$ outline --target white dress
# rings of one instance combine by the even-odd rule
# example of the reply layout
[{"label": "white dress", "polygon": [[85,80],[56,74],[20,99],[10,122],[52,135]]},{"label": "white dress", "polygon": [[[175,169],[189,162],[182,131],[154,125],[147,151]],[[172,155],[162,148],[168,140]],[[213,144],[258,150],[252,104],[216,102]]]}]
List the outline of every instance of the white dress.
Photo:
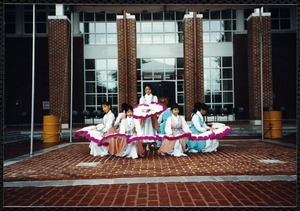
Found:
[{"label": "white dress", "polygon": [[[139,120],[132,118],[127,117],[126,119],[122,120],[120,127],[120,133],[123,134],[132,134],[134,133],[139,136],[143,134],[142,133]],[[138,143],[137,141],[127,144],[121,156],[122,157],[132,158],[133,159],[138,158]],[[135,131],[132,131],[133,126],[135,129]]]},{"label": "white dress", "polygon": [[[142,129],[143,136],[144,135],[153,135],[157,134],[156,130],[153,126],[152,122],[151,117],[149,117],[145,119],[141,129]],[[139,104],[148,104],[148,105],[152,102],[158,102],[158,100],[157,96],[151,94],[149,95],[145,94],[147,95],[142,96],[139,101]],[[155,140],[143,140],[144,143],[150,143],[155,142]]]},{"label": "white dress", "polygon": [[[105,132],[107,132],[112,128],[113,124],[113,122],[115,118],[114,114],[110,111],[108,113],[104,115],[103,120],[103,124],[104,128],[99,131],[95,130],[96,131],[92,131],[101,135]],[[101,145],[103,146],[99,146],[93,141],[91,141],[89,146],[90,150],[90,154],[94,156],[105,156],[109,154],[107,146]]]}]

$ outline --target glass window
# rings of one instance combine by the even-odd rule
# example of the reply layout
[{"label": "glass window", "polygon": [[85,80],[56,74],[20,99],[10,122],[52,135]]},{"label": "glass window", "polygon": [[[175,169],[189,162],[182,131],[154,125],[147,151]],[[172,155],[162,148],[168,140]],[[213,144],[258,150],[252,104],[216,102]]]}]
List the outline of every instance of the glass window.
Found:
[{"label": "glass window", "polygon": [[[100,23],[95,23],[96,26],[96,33],[106,33],[106,26],[104,22]],[[89,23],[89,28],[93,28],[93,23]],[[94,33],[95,31],[93,30],[88,31],[91,33]]]},{"label": "glass window", "polygon": [[154,34],[156,32],[163,32],[163,22],[153,22],[153,30]]},{"label": "glass window", "polygon": [[152,26],[151,22],[141,22],[141,32],[145,33],[146,32],[151,32],[152,30]]},{"label": "glass window", "polygon": [[209,105],[214,108],[223,107],[229,103],[232,107],[233,103],[233,76],[232,61],[232,57],[204,57],[204,82],[205,98],[205,102]]},{"label": "glass window", "polygon": [[96,21],[100,21],[104,22],[105,20],[105,13],[96,13],[95,15]]},{"label": "glass window", "polygon": [[94,13],[85,13],[85,17],[84,15],[85,20],[83,21],[94,21]]},{"label": "glass window", "polygon": [[95,60],[93,59],[85,59],[85,69],[95,69]]},{"label": "glass window", "polygon": [[104,34],[96,34],[95,37],[96,35],[96,39],[95,44],[105,44],[106,42],[106,35]]},{"label": "glass window", "polygon": [[117,33],[117,29],[116,22],[108,22],[107,25],[107,32],[110,33]]},{"label": "glass window", "polygon": [[95,81],[95,72],[93,71],[86,71],[86,75],[85,80],[88,81]]}]

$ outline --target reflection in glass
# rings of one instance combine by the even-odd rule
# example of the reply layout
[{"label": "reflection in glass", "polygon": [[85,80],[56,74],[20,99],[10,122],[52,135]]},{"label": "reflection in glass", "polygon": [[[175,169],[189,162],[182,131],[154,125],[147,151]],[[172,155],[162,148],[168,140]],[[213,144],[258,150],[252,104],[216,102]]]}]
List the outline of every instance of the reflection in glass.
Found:
[{"label": "reflection in glass", "polygon": [[88,81],[95,81],[95,71],[86,71],[86,75],[85,80]]},{"label": "reflection in glass", "polygon": [[152,26],[151,22],[141,22],[141,32],[145,33],[146,32],[150,33],[152,30]]},{"label": "reflection in glass", "polygon": [[117,87],[117,76],[116,71],[98,71],[96,72],[97,82],[97,86],[104,87],[105,87],[110,91],[115,90]]},{"label": "reflection in glass", "polygon": [[177,69],[177,80],[180,79],[184,79],[184,70],[182,69]]},{"label": "reflection in glass", "polygon": [[81,21],[79,24],[79,31],[80,33],[84,33],[84,25]]},{"label": "reflection in glass", "polygon": [[220,80],[214,80],[216,81],[211,81],[211,85],[212,91],[221,91],[221,84]]},{"label": "reflection in glass", "polygon": [[96,21],[105,21],[105,13],[97,13],[95,14],[96,18]]},{"label": "reflection in glass", "polygon": [[117,34],[107,34],[107,44],[117,44]]},{"label": "reflection in glass", "polygon": [[107,99],[107,98],[105,94],[97,94],[97,105],[101,106],[102,104],[103,103],[108,100]]},{"label": "reflection in glass", "polygon": [[165,80],[175,80],[175,70],[170,70],[166,69],[165,76]]},{"label": "reflection in glass", "polygon": [[163,32],[163,22],[160,22],[156,21],[158,22],[153,22],[153,31],[154,33],[159,32]]},{"label": "reflection in glass", "polygon": [[160,70],[156,70],[155,72],[154,70],[154,80],[163,80],[163,74],[164,74],[163,70],[159,71]]},{"label": "reflection in glass", "polygon": [[157,43],[155,44],[159,43],[163,43],[163,34],[153,34],[153,43]]},{"label": "reflection in glass", "polygon": [[91,83],[86,83],[86,93],[94,93],[95,91],[95,83],[93,82]]},{"label": "reflection in glass", "polygon": [[211,32],[210,35],[210,42],[213,42],[211,43],[216,42],[221,42],[221,36],[220,32]]},{"label": "reflection in glass", "polygon": [[85,44],[95,44],[95,35],[93,34],[85,34]]},{"label": "reflection in glass", "polygon": [[232,57],[222,57],[222,67],[232,67]]},{"label": "reflection in glass", "polygon": [[118,69],[118,66],[117,59],[107,59],[107,69],[111,69],[116,70]]},{"label": "reflection in glass", "polygon": [[96,59],[96,69],[99,70],[106,70],[107,69],[106,60],[102,59]]},{"label": "reflection in glass", "polygon": [[96,44],[106,44],[106,34],[96,34]]},{"label": "reflection in glass", "polygon": [[221,29],[221,25],[219,20],[213,21],[212,19],[210,22],[210,31],[220,31]]},{"label": "reflection in glass", "polygon": [[175,34],[173,33],[171,34],[170,32],[169,34],[165,33],[164,35],[165,39],[165,43],[175,43]]},{"label": "reflection in glass", "polygon": [[165,32],[175,32],[175,23],[173,22],[165,22]]},{"label": "reflection in glass", "polygon": [[178,58],[176,59],[177,63],[177,68],[184,68],[184,59],[182,58]]},{"label": "reflection in glass", "polygon": [[207,20],[208,21],[204,20],[203,21],[203,31],[209,31],[209,21]]},{"label": "reflection in glass", "polygon": [[85,69],[95,69],[95,60],[93,59],[85,59]]},{"label": "reflection in glass", "polygon": [[96,33],[106,33],[106,30],[105,23],[96,23]]},{"label": "reflection in glass", "polygon": [[222,101],[222,97],[220,92],[213,92],[212,95],[212,103],[221,103]]},{"label": "reflection in glass", "polygon": [[233,93],[231,92],[224,92],[223,95],[223,101],[224,103],[233,102]]},{"label": "reflection in glass", "polygon": [[90,105],[94,105],[95,103],[95,96],[93,95],[86,95],[86,104]]},{"label": "reflection in glass", "polygon": [[209,43],[210,41],[209,37],[210,39],[210,33],[205,33],[204,31],[203,36],[203,42],[205,43]]},{"label": "reflection in glass", "polygon": [[177,90],[180,91],[184,91],[184,82],[182,81],[177,81]]},{"label": "reflection in glass", "polygon": [[226,91],[232,91],[233,90],[232,81],[230,80],[223,80],[223,90]]},{"label": "reflection in glass", "polygon": [[223,78],[228,79],[232,79],[232,69],[230,68],[224,68],[223,71]]},{"label": "reflection in glass", "polygon": [[177,103],[184,103],[184,94],[182,93],[178,93],[177,95],[177,99],[178,99]]},{"label": "reflection in glass", "polygon": [[152,38],[151,34],[142,34],[141,37],[141,43],[146,44],[151,44],[152,42]]}]

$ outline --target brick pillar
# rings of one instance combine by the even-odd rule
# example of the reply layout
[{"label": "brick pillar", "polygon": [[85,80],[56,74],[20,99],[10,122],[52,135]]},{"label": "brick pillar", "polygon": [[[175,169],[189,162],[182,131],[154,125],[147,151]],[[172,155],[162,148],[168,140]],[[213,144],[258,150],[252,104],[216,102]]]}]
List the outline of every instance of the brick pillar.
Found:
[{"label": "brick pillar", "polygon": [[62,16],[62,18],[57,18],[57,16],[49,16],[48,23],[48,32],[49,54],[49,84],[50,110],[50,114],[54,115],[59,116],[62,126],[69,123],[69,111],[70,87],[69,83],[70,63],[70,23],[66,16]]},{"label": "brick pillar", "polygon": [[[261,58],[260,49],[260,15],[257,11],[248,18],[247,29],[248,27],[248,68],[249,90],[249,119],[254,121],[261,120],[261,69],[260,56]],[[271,17],[270,13],[262,13],[262,56],[263,64],[262,68],[263,86],[263,106],[266,107],[273,106],[272,79],[272,63],[271,32]]]},{"label": "brick pillar", "polygon": [[197,101],[204,102],[204,81],[203,58],[203,31],[202,27],[203,23],[202,15],[198,15],[194,16],[194,13],[185,14],[183,23],[184,37],[184,81],[185,103],[185,117],[188,121],[192,118],[190,115],[194,107],[194,103]]},{"label": "brick pillar", "polygon": [[[124,15],[118,15],[117,18],[118,40],[118,89],[119,99],[118,103],[120,108],[122,103],[126,102],[132,105],[136,104],[137,98],[137,86],[136,63],[136,23],[135,16],[130,14],[126,13],[125,25],[124,22]],[[124,35],[126,31],[126,36]]]}]

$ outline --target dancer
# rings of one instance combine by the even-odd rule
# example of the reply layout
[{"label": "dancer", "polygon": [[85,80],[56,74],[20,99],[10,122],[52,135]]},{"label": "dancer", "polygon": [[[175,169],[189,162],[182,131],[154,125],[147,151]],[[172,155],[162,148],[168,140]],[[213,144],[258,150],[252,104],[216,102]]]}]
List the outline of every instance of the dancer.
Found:
[{"label": "dancer", "polygon": [[[167,106],[167,109],[160,114],[158,120],[157,120],[160,127],[160,132],[159,134],[161,135],[166,134],[165,130],[166,122],[169,116],[170,117],[172,115],[171,108],[171,106],[169,102],[168,101],[164,104]],[[160,141],[156,141],[156,146],[159,147],[161,146],[162,142]]]},{"label": "dancer", "polygon": [[[146,120],[141,120],[141,125],[143,134],[146,135],[153,135],[158,134],[156,133],[161,131],[157,122],[157,116],[152,116],[145,119]],[[146,84],[144,87],[145,95],[140,98],[139,103],[140,104],[148,104],[148,105],[152,102],[158,102],[158,100],[157,96],[152,94],[152,88],[150,84]],[[149,148],[149,143],[153,143],[156,141],[154,140],[145,140],[142,142],[146,143],[146,149],[148,152]]]},{"label": "dancer", "polygon": [[[115,128],[115,132],[118,133],[120,129],[119,125],[120,125],[121,120],[126,118],[126,113],[125,111],[128,105],[127,103],[123,103],[121,106],[122,108],[122,112],[119,113],[113,127]],[[120,142],[115,138],[111,138],[109,143],[108,150],[110,155],[115,155],[117,152],[120,146]]]},{"label": "dancer", "polygon": [[[186,121],[183,116],[180,116],[179,113],[180,109],[178,104],[175,104],[171,106],[172,115],[168,118],[166,122],[165,130],[166,136],[165,134],[164,139],[160,148],[158,151],[158,155],[163,155],[167,154],[172,155],[178,157],[182,156],[186,156],[185,151],[186,153],[186,140],[185,142],[184,134],[190,134],[190,130],[188,125]],[[181,134],[182,136],[176,140],[172,140],[176,135],[180,135]]]},{"label": "dancer", "polygon": [[121,120],[126,118],[126,111],[125,113],[126,107],[129,105],[126,103],[122,103],[121,107],[122,109],[122,110],[118,115],[114,124],[115,129],[116,127],[116,132],[120,131],[119,130],[119,127]]},{"label": "dancer", "polygon": [[115,117],[111,110],[111,105],[109,102],[106,102],[102,103],[102,109],[105,114],[103,118],[103,123],[96,125],[88,126],[81,129],[75,132],[74,136],[78,136],[79,137],[83,135],[85,137],[90,140],[90,144],[89,146],[90,150],[90,154],[94,156],[103,156],[101,157],[108,155],[108,147],[110,139],[105,139],[105,141],[103,141],[103,137],[107,135],[115,132],[115,130],[113,127]]},{"label": "dancer", "polygon": [[[196,135],[204,133],[204,132],[213,130],[213,128],[209,127],[205,122],[203,117],[206,113],[208,109],[208,106],[204,103],[197,102],[194,104],[194,108],[191,121],[191,125],[190,129],[192,133],[192,134],[196,134]],[[219,141],[215,139],[210,139],[206,140],[195,141],[191,140],[187,140],[188,152],[195,153],[208,152],[217,151],[217,147],[219,146]]]},{"label": "dancer", "polygon": [[[123,137],[114,138],[116,139],[120,142],[120,146],[116,155],[117,156],[130,158],[135,159],[139,157],[143,157],[144,155],[144,149],[141,142],[139,141],[135,141],[131,143],[127,144],[127,140],[126,142],[127,137]],[[140,136],[142,135],[142,131],[141,129],[139,120],[133,118],[133,108],[131,105],[127,105],[125,109],[126,114],[126,118],[121,121],[120,128],[120,134],[123,134],[135,136]]]}]

